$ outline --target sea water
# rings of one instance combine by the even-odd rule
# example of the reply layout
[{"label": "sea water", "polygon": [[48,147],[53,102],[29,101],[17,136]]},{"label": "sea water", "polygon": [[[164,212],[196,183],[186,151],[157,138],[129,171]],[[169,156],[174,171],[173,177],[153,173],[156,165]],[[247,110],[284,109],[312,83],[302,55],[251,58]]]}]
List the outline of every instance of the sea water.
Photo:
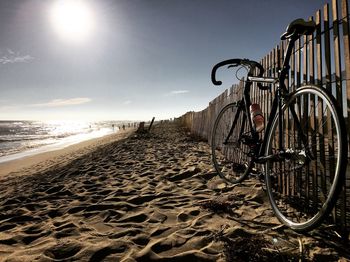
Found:
[{"label": "sea water", "polygon": [[118,121],[102,121],[94,122],[72,121],[0,121],[0,163],[39,153],[63,148],[70,145],[90,139],[104,136],[118,131],[120,127],[124,124],[127,126],[131,124]]}]

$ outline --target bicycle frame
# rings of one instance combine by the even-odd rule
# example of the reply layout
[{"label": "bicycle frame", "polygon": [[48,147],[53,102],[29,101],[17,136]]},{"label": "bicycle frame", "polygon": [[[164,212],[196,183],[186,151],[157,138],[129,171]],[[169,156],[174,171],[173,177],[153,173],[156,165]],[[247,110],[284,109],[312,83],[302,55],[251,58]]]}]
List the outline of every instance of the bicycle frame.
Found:
[{"label": "bicycle frame", "polygon": [[[253,127],[252,121],[248,114],[251,103],[250,98],[250,89],[253,82],[260,83],[277,83],[276,94],[273,100],[269,118],[265,130],[265,134],[268,134],[270,131],[277,115],[281,116],[283,111],[283,99],[288,97],[289,91],[284,82],[288,74],[290,68],[289,63],[292,52],[294,45],[294,43],[297,39],[297,37],[292,37],[289,41],[285,55],[281,71],[278,78],[258,77],[253,77],[251,72],[248,73],[248,78],[245,85],[243,98],[245,105],[245,112],[247,116],[252,133],[252,138],[258,142],[258,134]],[[257,156],[255,156],[255,162],[260,163],[265,163],[269,159],[276,156],[264,156],[266,148],[267,141],[267,137],[265,136],[260,147],[259,152]],[[279,152],[283,153],[283,117],[278,117]],[[290,105],[290,110],[292,115],[296,122],[295,123],[298,129],[301,130],[301,125],[294,108]],[[301,139],[305,146],[307,145],[307,139],[301,131]]]}]

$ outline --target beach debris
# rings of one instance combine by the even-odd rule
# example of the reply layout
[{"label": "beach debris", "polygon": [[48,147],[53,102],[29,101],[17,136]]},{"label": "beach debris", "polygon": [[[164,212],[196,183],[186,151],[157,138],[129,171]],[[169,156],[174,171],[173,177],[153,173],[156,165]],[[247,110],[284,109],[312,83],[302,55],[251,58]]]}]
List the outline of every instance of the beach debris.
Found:
[{"label": "beach debris", "polygon": [[213,178],[208,181],[207,185],[209,189],[215,190],[219,190],[219,191],[226,188],[227,187],[227,183],[222,179],[218,177],[216,173],[213,173],[217,176],[213,176]]},{"label": "beach debris", "polygon": [[299,246],[300,260],[298,261],[301,261],[301,259],[303,256],[304,248],[302,240],[299,236],[298,238]]},{"label": "beach debris", "polygon": [[303,257],[303,253],[296,252],[299,248],[299,244],[293,243],[278,237],[273,237],[269,241],[269,237],[262,234],[258,234],[253,231],[249,231],[239,226],[231,227],[229,225],[225,225],[216,233],[214,239],[224,244],[224,254],[226,258],[226,261],[302,261]]},{"label": "beach debris", "polygon": [[153,117],[150,123],[150,124],[146,130],[146,125],[144,121],[139,123],[138,130],[137,128],[136,133],[143,134],[148,133],[150,132],[152,127],[154,123],[155,117]]},{"label": "beach debris", "polygon": [[140,122],[138,128],[136,132],[138,133],[142,133],[146,132],[145,127],[145,122]]},{"label": "beach debris", "polygon": [[148,131],[149,133],[151,129],[155,119],[155,117],[153,117],[150,124],[149,129],[148,127]]},{"label": "beach debris", "polygon": [[210,200],[205,201],[199,204],[202,208],[207,209],[211,211],[216,214],[226,213],[232,215],[233,213],[232,209],[236,208],[238,206],[234,202],[227,199],[222,198],[218,197],[218,198]]}]

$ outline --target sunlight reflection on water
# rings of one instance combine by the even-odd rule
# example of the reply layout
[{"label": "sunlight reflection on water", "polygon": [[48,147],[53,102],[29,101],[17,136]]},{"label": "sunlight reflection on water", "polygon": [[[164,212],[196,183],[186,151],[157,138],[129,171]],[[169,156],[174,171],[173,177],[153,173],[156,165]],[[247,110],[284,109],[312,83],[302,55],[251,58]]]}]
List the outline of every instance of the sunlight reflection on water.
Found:
[{"label": "sunlight reflection on water", "polygon": [[44,122],[34,121],[0,121],[0,163],[48,151],[60,149],[89,139],[100,137],[110,134],[119,130],[118,126],[121,125],[121,121],[105,121],[95,122],[73,121],[48,121]]}]

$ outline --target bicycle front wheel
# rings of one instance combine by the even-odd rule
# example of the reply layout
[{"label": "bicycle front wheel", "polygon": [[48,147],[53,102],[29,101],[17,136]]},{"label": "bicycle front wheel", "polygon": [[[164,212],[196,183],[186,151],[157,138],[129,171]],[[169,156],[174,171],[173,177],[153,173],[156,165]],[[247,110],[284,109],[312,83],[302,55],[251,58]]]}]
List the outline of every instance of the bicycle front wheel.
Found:
[{"label": "bicycle front wheel", "polygon": [[[315,86],[305,86],[297,90],[286,99],[281,116],[277,115],[273,122],[271,130],[267,136],[265,156],[280,156],[271,158],[265,165],[266,185],[269,199],[275,214],[281,222],[296,231],[308,231],[318,226],[334,207],[345,176],[347,157],[347,137],[343,115],[333,96],[325,90]],[[282,130],[279,129],[279,117],[282,118]]]},{"label": "bicycle front wheel", "polygon": [[247,142],[250,133],[248,131],[248,122],[246,118],[246,114],[242,111],[242,107],[235,103],[231,103],[224,107],[219,114],[215,121],[212,133],[211,140],[212,160],[217,172],[221,178],[230,183],[238,183],[245,179],[249,173],[253,164],[250,155],[249,157],[250,148]]}]

